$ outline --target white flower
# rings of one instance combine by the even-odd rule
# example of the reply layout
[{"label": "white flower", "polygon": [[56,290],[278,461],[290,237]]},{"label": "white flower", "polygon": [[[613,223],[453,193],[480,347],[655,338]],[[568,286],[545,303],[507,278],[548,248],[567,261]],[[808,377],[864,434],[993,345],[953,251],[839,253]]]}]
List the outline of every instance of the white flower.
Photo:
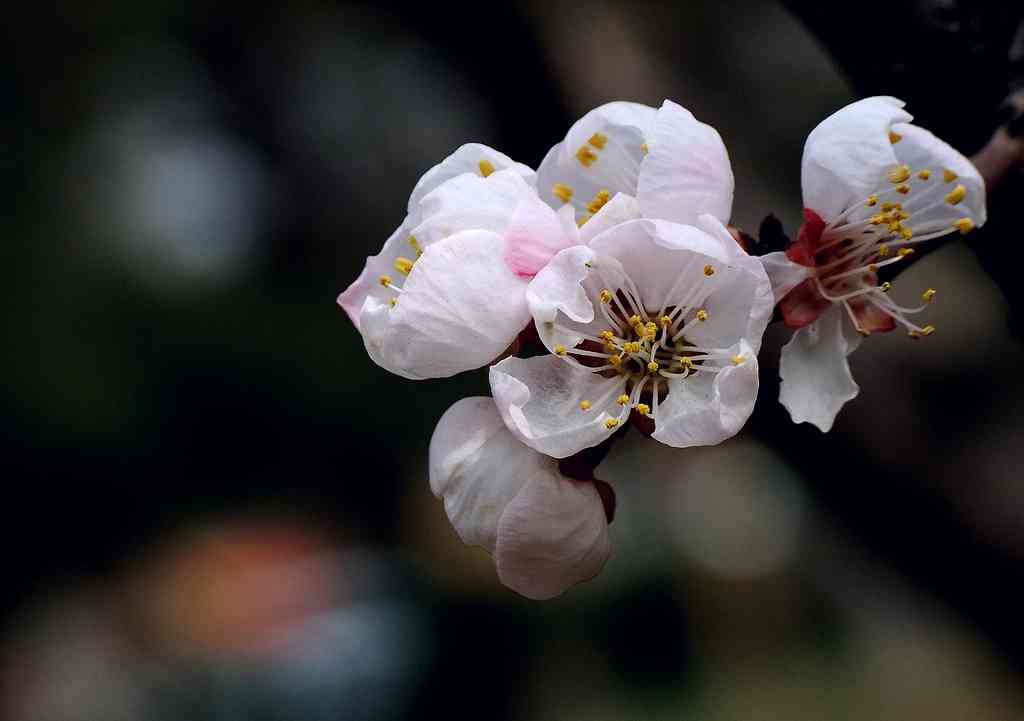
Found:
[{"label": "white flower", "polygon": [[524,293],[529,280],[558,250],[578,243],[578,231],[569,209],[558,215],[537,197],[532,170],[485,146],[468,143],[425,174],[413,190],[406,219],[385,243],[380,254],[368,258],[364,271],[337,299],[362,335],[369,355],[379,366],[404,377],[414,379],[445,377],[488,364],[505,350],[530,320]]},{"label": "white flower", "polygon": [[537,170],[537,188],[540,196],[557,208],[565,204],[575,208],[578,223],[585,223],[612,201],[618,206],[603,222],[605,228],[613,222],[640,217],[668,220],[693,225],[701,214],[708,213],[725,222],[730,218],[734,181],[726,149],[717,131],[710,126],[697,121],[691,113],[672,101],[666,100],[659,109],[637,103],[618,101],[595,108],[574,124],[563,141],[551,149]]},{"label": "white flower", "polygon": [[980,174],[965,157],[923,128],[908,124],[912,117],[903,110],[903,102],[891,97],[871,97],[844,107],[817,126],[807,139],[801,164],[805,223],[787,251],[762,257],[787,324],[798,329],[781,353],[781,400],[795,422],[809,422],[828,432],[840,408],[860,391],[851,374],[847,357],[869,333],[903,326],[914,339],[931,334],[935,327],[915,324],[909,316],[924,309],[936,291],[925,290],[919,307],[904,307],[889,298],[890,283],[878,284],[877,269],[901,261],[915,251],[913,245],[955,231],[965,233],[985,222],[985,187]]},{"label": "white flower", "polygon": [[555,597],[577,583],[591,579],[600,572],[610,553],[607,514],[595,484],[568,478],[559,471],[557,462],[521,444],[506,428],[491,398],[476,397],[460,400],[447,411],[437,425],[430,443],[430,486],[436,496],[443,499],[446,512],[461,539],[468,544],[481,546],[493,555],[501,582],[526,597],[540,600]]},{"label": "white flower", "polygon": [[540,338],[551,354],[527,359],[511,357],[490,368],[491,391],[507,426],[522,442],[546,455],[563,458],[603,441],[635,411],[637,421],[653,427],[653,438],[675,447],[716,444],[738,432],[752,411],[758,386],[756,353],[774,305],[770,284],[759,261],[745,253],[718,219],[702,214],[698,227],[654,220],[632,220],[612,226],[584,245],[563,250],[533,279],[526,295]]}]

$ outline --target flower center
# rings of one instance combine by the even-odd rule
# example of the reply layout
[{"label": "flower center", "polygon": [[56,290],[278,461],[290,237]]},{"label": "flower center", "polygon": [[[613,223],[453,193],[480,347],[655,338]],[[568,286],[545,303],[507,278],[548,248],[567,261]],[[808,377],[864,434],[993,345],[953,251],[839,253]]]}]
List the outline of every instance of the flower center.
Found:
[{"label": "flower center", "polygon": [[704,347],[690,341],[686,334],[693,328],[708,321],[710,317],[703,305],[714,286],[715,268],[709,264],[703,266],[702,281],[684,288],[685,279],[693,279],[694,273],[682,272],[657,313],[644,306],[635,283],[624,272],[618,288],[609,284],[595,261],[590,264],[604,286],[593,301],[608,326],[596,335],[581,332],[577,329],[554,324],[557,330],[583,337],[574,349],[556,344],[554,354],[605,377],[622,379],[622,384],[616,384],[607,397],[593,401],[585,400],[580,403],[580,411],[588,411],[595,403],[600,407],[614,395],[622,409],[618,415],[605,421],[608,428],[616,428],[634,408],[640,415],[656,418],[659,404],[668,393],[670,380],[687,378],[702,373],[717,373],[726,368],[744,363],[746,357],[732,354],[725,349]]}]

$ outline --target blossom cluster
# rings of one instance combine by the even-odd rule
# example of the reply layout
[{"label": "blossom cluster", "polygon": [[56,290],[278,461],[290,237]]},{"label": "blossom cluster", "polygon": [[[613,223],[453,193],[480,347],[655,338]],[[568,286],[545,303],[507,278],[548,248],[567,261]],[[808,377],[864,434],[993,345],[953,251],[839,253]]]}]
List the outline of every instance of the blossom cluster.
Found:
[{"label": "blossom cluster", "polygon": [[368,355],[382,368],[411,380],[440,378],[488,366],[492,396],[460,399],[440,419],[430,444],[430,483],[462,540],[491,552],[502,583],[529,598],[548,599],[599,573],[610,553],[608,527],[615,497],[607,483],[569,474],[567,462],[633,424],[653,440],[677,448],[717,444],[739,432],[754,408],[758,392],[758,355],[763,335],[777,308],[794,333],[780,354],[780,399],[794,420],[829,431],[840,408],[859,393],[846,357],[870,334],[901,328],[916,339],[935,330],[912,320],[936,295],[928,288],[916,308],[895,303],[878,270],[906,260],[921,242],[952,232],[965,233],[985,222],[984,182],[968,159],[924,129],[911,124],[901,101],[877,96],[848,105],[819,124],[807,138],[802,163],[804,224],[785,251],[751,256],[741,234],[730,226],[735,179],[720,133],[671,100],[656,108],[630,102],[610,102],[582,116],[534,170],[484,145],[466,144],[425,174],[411,192],[406,218],[337,301],[362,335]]}]

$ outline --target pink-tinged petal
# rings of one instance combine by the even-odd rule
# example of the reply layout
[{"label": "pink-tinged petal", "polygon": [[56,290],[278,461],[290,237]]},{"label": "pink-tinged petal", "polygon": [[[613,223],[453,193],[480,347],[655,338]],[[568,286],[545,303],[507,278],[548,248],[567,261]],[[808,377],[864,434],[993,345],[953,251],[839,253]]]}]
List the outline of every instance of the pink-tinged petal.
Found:
[{"label": "pink-tinged petal", "polygon": [[605,424],[608,420],[619,416],[622,409],[615,400],[626,389],[623,377],[606,378],[553,355],[526,358],[509,357],[490,368],[490,383],[495,402],[507,427],[521,441],[535,450],[555,458],[564,458],[601,442],[615,432]]},{"label": "pink-tinged petal", "polygon": [[808,279],[810,271],[806,266],[791,261],[783,251],[763,255],[760,259],[770,280],[775,301],[777,303],[792,290],[803,282]]},{"label": "pink-tinged petal", "polygon": [[667,397],[659,406],[655,422],[654,439],[671,446],[680,448],[717,444],[735,435],[743,426],[753,410],[758,390],[758,369],[756,352],[744,340],[727,350],[730,355],[743,358],[738,365],[728,359],[705,362],[725,368],[717,373],[701,372],[688,377],[669,380]]},{"label": "pink-tinged petal", "polygon": [[546,600],[560,595],[576,584],[592,579],[601,571],[610,554],[610,544],[605,508],[594,484],[566,479],[556,472],[536,475],[507,506],[498,526],[495,559],[499,577],[502,583],[524,596],[536,600]]},{"label": "pink-tinged petal", "polygon": [[839,410],[859,393],[859,387],[852,377],[847,357],[859,345],[861,338],[854,330],[842,306],[835,305],[822,314],[814,323],[799,329],[782,349],[780,360],[780,402],[786,407],[795,423],[810,422],[824,432],[829,431]]},{"label": "pink-tinged petal", "polygon": [[523,445],[506,428],[492,399],[487,396],[461,399],[448,409],[437,424],[430,443],[429,458],[430,485],[435,496],[442,498],[447,515],[462,541],[467,544],[480,546],[494,554],[498,523],[508,504],[529,480],[542,473],[549,474],[555,467],[554,461]]},{"label": "pink-tinged petal", "polygon": [[827,221],[833,220],[843,211],[861,203],[884,185],[887,172],[899,163],[888,133],[894,124],[908,122],[913,118],[902,109],[904,103],[894,98],[880,96],[867,98],[848,105],[827,118],[810,133],[805,145],[802,163],[802,181],[804,206],[814,210]]},{"label": "pink-tinged petal", "polygon": [[530,319],[525,297],[527,281],[510,271],[504,261],[504,239],[494,232],[468,229],[426,248],[415,264],[400,293],[395,293],[384,302],[371,295],[363,306],[360,326],[369,355],[382,367],[405,378],[418,379],[445,377],[486,365],[507,349]]},{"label": "pink-tinged petal", "polygon": [[524,278],[533,278],[559,251],[577,244],[578,234],[575,224],[571,222],[571,230],[567,228],[560,217],[534,194],[519,200],[504,233],[506,247],[505,260],[511,271]]},{"label": "pink-tinged petal", "polygon": [[415,214],[421,200],[432,191],[447,181],[457,176],[468,173],[484,177],[492,172],[507,169],[512,169],[532,186],[535,181],[535,174],[533,170],[501,153],[484,145],[476,143],[469,143],[458,148],[452,154],[421,177],[411,194],[408,204],[408,213]]},{"label": "pink-tinged petal", "polygon": [[823,313],[833,305],[830,301],[824,299],[818,291],[813,278],[809,278],[796,286],[780,301],[779,306],[786,325],[791,328],[801,328],[815,321]]},{"label": "pink-tinged petal", "polygon": [[850,307],[859,329],[871,333],[893,331],[896,327],[896,321],[892,316],[885,312],[875,304],[862,298],[855,298],[850,301]]},{"label": "pink-tinged petal", "polygon": [[641,165],[636,195],[643,216],[693,225],[701,214],[708,213],[727,223],[731,213],[734,188],[734,179],[727,151],[719,133],[711,126],[697,121],[691,113],[674,102],[666,100],[658,111],[647,138],[648,152]]},{"label": "pink-tinged petal", "polygon": [[386,301],[389,294],[379,283],[380,275],[394,275],[394,263],[400,257],[408,256],[415,257],[415,250],[408,242],[414,221],[413,217],[407,217],[403,223],[388,239],[378,255],[368,257],[363,270],[355,281],[337,297],[337,303],[341,306],[357,329],[360,329],[360,316],[367,297],[374,296],[381,302]]}]

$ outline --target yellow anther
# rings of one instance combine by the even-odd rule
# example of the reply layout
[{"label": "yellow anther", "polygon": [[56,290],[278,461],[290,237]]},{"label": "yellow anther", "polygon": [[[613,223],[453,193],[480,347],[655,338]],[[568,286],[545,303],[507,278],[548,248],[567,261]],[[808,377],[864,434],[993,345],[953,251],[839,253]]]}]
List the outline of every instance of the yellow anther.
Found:
[{"label": "yellow anther", "polygon": [[709,264],[704,266],[703,273],[704,271],[704,275],[709,277],[714,275],[715,271],[714,267]]},{"label": "yellow anther", "polygon": [[389,299],[389,306],[393,308],[397,305],[397,297],[393,297]]},{"label": "yellow anther", "polygon": [[608,342],[612,341],[614,337],[613,331],[609,330],[603,330],[599,335],[600,338]]},{"label": "yellow anther", "polygon": [[921,332],[923,336],[928,336],[934,333],[936,329],[933,325],[927,325],[922,328]]},{"label": "yellow anther", "polygon": [[603,189],[598,192],[587,206],[587,209],[590,213],[595,214],[607,203],[610,197],[610,194],[608,190]]},{"label": "yellow anther", "polygon": [[408,276],[413,267],[414,261],[400,256],[393,263],[395,270],[407,276]]},{"label": "yellow anther", "polygon": [[643,155],[644,155],[648,154],[649,150],[649,146],[646,142],[641,144],[641,148]]},{"label": "yellow anther", "polygon": [[423,250],[417,239],[412,235],[410,235],[408,241],[410,245],[416,252],[418,257],[422,255]]},{"label": "yellow anther", "polygon": [[478,164],[481,175],[486,178],[495,171],[495,167],[489,160],[483,159]]},{"label": "yellow anther", "polygon": [[873,207],[878,203],[878,199],[877,195],[870,195],[867,199],[866,205]]},{"label": "yellow anther", "polygon": [[557,344],[554,349],[555,354],[559,356],[565,356],[567,352],[566,347],[560,344]]},{"label": "yellow anther", "polygon": [[948,183],[952,182],[958,178],[958,175],[954,172],[948,169],[944,169],[943,176],[944,182]]},{"label": "yellow anther", "polygon": [[647,364],[647,368],[650,373],[655,373],[659,370],[660,366],[658,362],[652,360]]},{"label": "yellow anther", "polygon": [[913,339],[917,339],[921,337],[919,332],[912,330],[907,333],[908,337],[909,337]]},{"label": "yellow anther", "polygon": [[621,356],[617,355],[610,355],[608,359],[610,365],[614,367],[620,367],[622,360]]},{"label": "yellow anther", "polygon": [[641,403],[636,406],[637,413],[643,416],[647,416],[650,412],[650,408],[647,404]]},{"label": "yellow anther", "polygon": [[628,320],[630,326],[636,326],[641,324],[642,322],[639,316],[634,314]]},{"label": "yellow anther", "polygon": [[927,181],[930,177],[932,171],[925,169],[918,172],[918,176],[920,180]]},{"label": "yellow anther", "polygon": [[904,195],[908,194],[910,191],[910,186],[905,183],[900,183],[896,188],[897,192]]},{"label": "yellow anther", "polygon": [[922,295],[922,300],[926,302],[930,302],[935,296],[937,292],[935,289],[928,288]]},{"label": "yellow anther", "polygon": [[871,335],[871,331],[866,329],[860,328],[856,328],[856,329],[859,334],[865,337],[867,337]]},{"label": "yellow anther", "polygon": [[673,320],[667,315],[662,315],[659,320],[662,326],[665,327],[669,326]]},{"label": "yellow anther", "polygon": [[878,249],[878,255],[883,258],[889,256],[891,252],[891,248],[886,244],[881,244]]},{"label": "yellow anther", "polygon": [[898,233],[902,230],[902,226],[899,220],[893,219],[888,223],[888,228],[891,233]]},{"label": "yellow anther", "polygon": [[629,395],[626,394],[622,394],[615,400],[621,406],[629,405],[630,399]]},{"label": "yellow anther", "polygon": [[629,353],[640,353],[642,349],[641,343],[635,341],[624,344],[624,350]]},{"label": "yellow anther", "polygon": [[900,248],[897,252],[898,257],[905,257],[914,254],[915,250],[912,248]]},{"label": "yellow anther", "polygon": [[656,334],[658,326],[652,321],[648,321],[645,325],[645,330],[648,335]]},{"label": "yellow anther", "polygon": [[381,275],[379,278],[379,283],[384,287],[389,287],[392,283],[392,278],[387,275]]},{"label": "yellow anther", "polygon": [[588,410],[593,406],[589,400],[582,400],[579,404],[579,407],[583,412]]},{"label": "yellow anther", "polygon": [[888,212],[899,206],[891,202],[884,202],[881,207],[883,212]]},{"label": "yellow anther", "polygon": [[552,194],[564,203],[569,203],[574,192],[570,186],[560,183],[555,183],[552,189]]},{"label": "yellow anther", "polygon": [[879,287],[879,289],[883,292],[888,292],[892,287],[892,283],[888,281],[882,283]]},{"label": "yellow anther", "polygon": [[604,148],[608,141],[608,137],[601,133],[594,133],[587,142],[599,150]]},{"label": "yellow anther", "polygon": [[585,167],[590,167],[598,158],[595,152],[585,145],[580,147],[575,156],[580,163]]},{"label": "yellow anther", "polygon": [[910,240],[913,236],[913,231],[910,227],[906,226],[902,226],[900,231],[901,237],[905,240]]},{"label": "yellow anther", "polygon": [[973,221],[969,218],[963,218],[954,222],[953,227],[959,230],[961,234],[965,234],[974,229],[975,225]]},{"label": "yellow anther", "polygon": [[952,205],[956,205],[963,200],[967,193],[965,186],[961,185],[957,185],[950,193],[945,196],[945,201]]},{"label": "yellow anther", "polygon": [[696,319],[701,322],[706,322],[709,316],[708,313],[705,309],[699,309],[696,314]]},{"label": "yellow anther", "polygon": [[889,181],[894,184],[900,184],[908,180],[911,174],[911,169],[906,165],[899,165],[889,170],[887,176]]},{"label": "yellow anther", "polygon": [[745,357],[742,355],[733,355],[730,360],[733,364],[737,366],[742,365],[745,361]]},{"label": "yellow anther", "polygon": [[680,363],[683,367],[687,369],[691,369],[694,367],[694,363],[690,357],[685,356],[680,359]]},{"label": "yellow anther", "polygon": [[902,135],[891,130],[888,135],[889,139],[892,144],[895,144],[902,140]]},{"label": "yellow anther", "polygon": [[877,272],[878,268],[879,267],[875,264],[869,264],[867,267],[868,271],[873,273]]},{"label": "yellow anther", "polygon": [[605,425],[608,430],[616,428],[619,424],[618,420],[614,418],[610,418],[605,421]]},{"label": "yellow anther", "polygon": [[607,289],[602,289],[599,295],[601,302],[606,304],[611,302],[612,297],[612,293]]},{"label": "yellow anther", "polygon": [[895,209],[893,212],[893,216],[900,221],[910,219],[910,214],[900,209]]},{"label": "yellow anther", "polygon": [[888,222],[889,218],[887,214],[883,213],[872,216],[870,220],[871,224],[876,225],[880,225]]}]

